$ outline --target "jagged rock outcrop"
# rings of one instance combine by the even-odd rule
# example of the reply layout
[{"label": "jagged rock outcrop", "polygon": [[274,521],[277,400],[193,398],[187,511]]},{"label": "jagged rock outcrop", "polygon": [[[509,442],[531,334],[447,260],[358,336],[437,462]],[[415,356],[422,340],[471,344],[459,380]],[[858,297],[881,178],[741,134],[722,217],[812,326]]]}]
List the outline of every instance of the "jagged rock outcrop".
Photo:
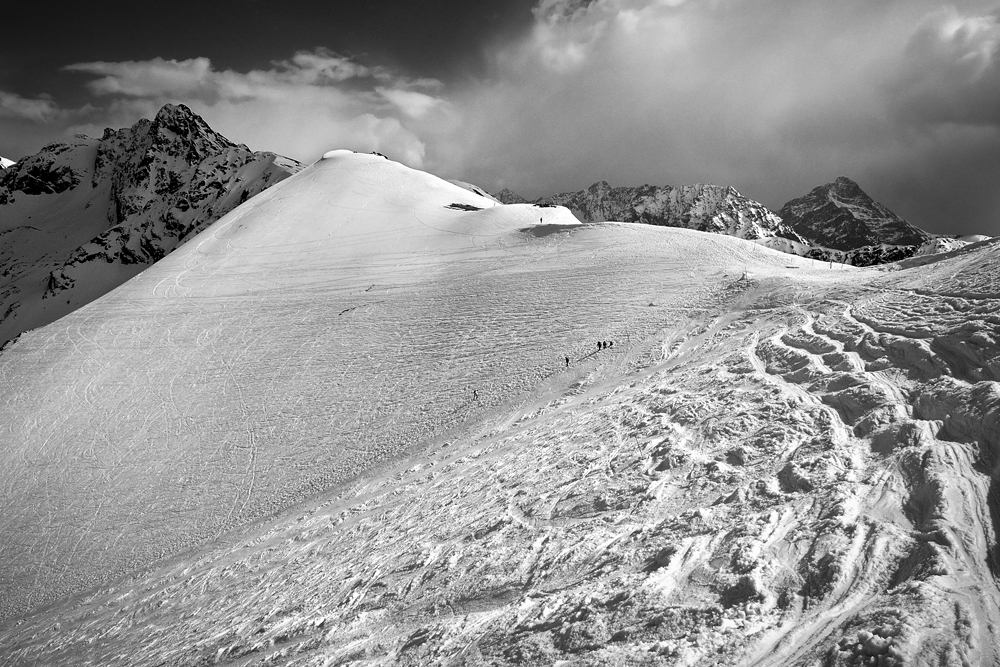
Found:
[{"label": "jagged rock outcrop", "polygon": [[19,163],[10,163],[9,167],[5,166],[3,173],[0,177],[0,206],[16,201],[16,195],[39,195],[60,193],[77,186],[81,182],[82,174],[79,168],[75,168],[60,156],[74,149],[70,144],[53,144],[45,147],[37,154],[24,159]]},{"label": "jagged rock outcrop", "polygon": [[779,238],[765,239],[759,241],[762,245],[784,252],[822,261],[862,267],[886,264],[918,256],[932,255],[949,252],[967,246],[970,242],[952,238],[942,237],[931,239],[920,245],[895,245],[883,244],[864,246],[847,250],[838,250],[816,245],[803,245]]},{"label": "jagged rock outcrop", "polygon": [[24,330],[46,324],[104,294],[156,261],[246,200],[302,168],[297,162],[268,152],[254,152],[225,138],[185,105],[165,105],[152,120],[143,119],[131,127],[118,130],[107,129],[101,139],[79,136],[67,143],[51,145],[0,172],[0,296],[0,342],[14,337]]},{"label": "jagged rock outcrop", "polygon": [[110,183],[111,197],[106,216],[112,227],[74,253],[67,261],[64,269],[97,257],[109,262],[120,261],[125,264],[151,264],[166,255],[188,236],[199,231],[244,201],[296,170],[297,164],[270,153],[257,153],[230,141],[210,128],[203,120],[184,105],[166,105],[152,121],[143,119],[130,128],[106,131],[98,147],[91,182],[93,188],[104,182]]},{"label": "jagged rock outcrop", "polygon": [[860,266],[885,264],[915,256],[953,250],[966,243],[957,239],[934,236],[911,225],[871,198],[852,180],[842,176],[833,183],[816,188],[804,197],[790,201],[776,214],[757,202],[743,196],[732,187],[712,185],[670,186],[613,187],[602,181],[585,190],[560,194],[529,201],[505,187],[496,197],[504,204],[562,205],[570,209],[582,221],[619,221],[678,227],[729,235],[751,240],[776,250],[823,261]]},{"label": "jagged rock outcrop", "polygon": [[495,196],[501,203],[508,204],[516,204],[529,203],[529,201],[508,188],[504,188]]},{"label": "jagged rock outcrop", "polygon": [[[568,208],[583,221],[610,221],[635,222],[662,226],[679,227],[707,232],[724,234],[750,240],[774,237],[786,238],[802,243],[807,243],[763,205],[742,195],[734,187],[704,184],[677,187],[667,186],[613,187],[602,180],[583,191],[564,193],[530,202],[539,205],[559,205]],[[497,197],[505,203],[524,203],[523,199],[505,188]]]},{"label": "jagged rock outcrop", "polygon": [[836,250],[848,251],[867,246],[891,245],[896,246],[919,246],[933,238],[930,234],[913,226],[870,197],[851,178],[839,177],[834,182],[815,188],[805,196],[787,202],[778,213],[784,223],[813,244]]}]

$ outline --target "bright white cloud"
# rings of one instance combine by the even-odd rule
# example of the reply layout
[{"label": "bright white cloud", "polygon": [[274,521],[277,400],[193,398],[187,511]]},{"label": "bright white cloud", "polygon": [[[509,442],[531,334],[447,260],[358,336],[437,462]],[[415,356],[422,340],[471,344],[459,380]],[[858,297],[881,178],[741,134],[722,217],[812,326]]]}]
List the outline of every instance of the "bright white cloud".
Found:
[{"label": "bright white cloud", "polygon": [[146,61],[102,62],[103,61],[66,65],[65,70],[98,75],[102,77],[86,84],[89,90],[98,95],[120,94],[139,97],[170,94],[187,96],[196,93],[204,88],[213,74],[210,61],[206,58],[197,58],[181,61],[156,58]]},{"label": "bright white cloud", "polygon": [[379,87],[375,90],[409,117],[416,118],[424,118],[432,111],[442,105],[444,101],[440,98],[434,97],[417,91]]},{"label": "bright white cloud", "polygon": [[57,106],[52,100],[44,98],[26,98],[16,94],[3,91],[0,91],[0,116],[24,119],[42,123],[48,122],[56,118],[60,114]]},{"label": "bright white cloud", "polygon": [[[243,73],[231,70],[216,70],[208,59],[170,60],[159,58],[143,61],[74,63],[65,69],[99,76],[86,85],[96,95],[114,98],[106,107],[106,124],[128,124],[153,112],[165,102],[187,102],[220,132],[256,148],[276,151],[304,160],[314,160],[332,147],[383,152],[416,167],[424,166],[425,144],[407,122],[423,120],[446,109],[442,99],[426,92],[440,89],[440,82],[430,79],[409,80],[395,76],[385,68],[367,66],[322,49],[311,52],[300,52],[268,69]],[[88,129],[86,123],[73,129]]]}]

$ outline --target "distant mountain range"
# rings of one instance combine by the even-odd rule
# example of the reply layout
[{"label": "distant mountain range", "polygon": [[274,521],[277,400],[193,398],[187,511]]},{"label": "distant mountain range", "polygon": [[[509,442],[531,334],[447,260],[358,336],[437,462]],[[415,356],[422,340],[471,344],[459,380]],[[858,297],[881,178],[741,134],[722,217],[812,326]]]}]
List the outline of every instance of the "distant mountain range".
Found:
[{"label": "distant mountain range", "polygon": [[613,187],[602,180],[585,190],[544,197],[530,202],[506,188],[496,196],[503,203],[529,203],[540,206],[565,205],[583,222],[612,221],[636,222],[726,234],[754,241],[770,248],[819,260],[865,266],[887,263],[917,255],[954,250],[968,242],[952,238],[935,236],[910,224],[870,197],[851,178],[839,177],[836,181],[816,188],[806,195],[788,202],[776,214],[762,204],[743,196],[733,188],[718,185]]},{"label": "distant mountain range", "polygon": [[[754,240],[776,236],[803,243],[807,242],[764,206],[743,196],[732,187],[714,185],[668,186],[613,187],[602,180],[583,191],[563,193],[532,202],[538,205],[557,205],[567,207],[582,221],[623,221],[692,229],[699,231],[724,234],[750,240]],[[504,203],[526,203],[524,199],[509,190],[503,190],[497,198]]]},{"label": "distant mountain range", "polygon": [[223,137],[184,105],[165,105],[152,120],[143,119],[128,129],[106,130],[100,140],[80,135],[70,142],[50,145],[0,171],[0,343],[15,337],[23,331],[47,324],[108,292],[158,260],[247,199],[301,169],[298,162],[267,152],[254,152]]}]

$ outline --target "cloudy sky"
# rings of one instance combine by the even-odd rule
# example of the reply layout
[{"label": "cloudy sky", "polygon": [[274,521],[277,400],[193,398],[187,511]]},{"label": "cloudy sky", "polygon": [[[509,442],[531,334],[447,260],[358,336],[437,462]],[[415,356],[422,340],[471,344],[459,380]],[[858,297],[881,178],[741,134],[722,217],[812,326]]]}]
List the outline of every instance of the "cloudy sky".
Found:
[{"label": "cloudy sky", "polygon": [[583,188],[602,178],[614,185],[716,183],[730,185],[773,208],[843,174],[911,222],[936,233],[1000,233],[1000,0],[532,0],[337,0],[201,0],[139,5],[133,2],[49,3],[37,10],[28,2],[6,7],[0,47],[0,155],[16,159],[76,133],[96,134],[153,115],[164,102],[184,102],[230,139],[309,162],[334,146],[377,151],[415,167],[496,190],[506,186],[528,197]]}]

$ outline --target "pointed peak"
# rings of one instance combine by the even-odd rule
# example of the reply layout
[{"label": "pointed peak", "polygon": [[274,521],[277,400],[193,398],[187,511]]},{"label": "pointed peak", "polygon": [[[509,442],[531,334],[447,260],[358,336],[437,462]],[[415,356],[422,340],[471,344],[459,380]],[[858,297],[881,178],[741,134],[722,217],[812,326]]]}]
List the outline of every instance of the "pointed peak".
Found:
[{"label": "pointed peak", "polygon": [[144,124],[148,124],[148,130],[151,135],[158,136],[157,140],[169,143],[179,139],[185,142],[202,145],[211,152],[223,150],[237,146],[235,144],[211,128],[204,119],[184,104],[165,104],[157,113],[152,121],[140,120],[135,127],[140,127]]},{"label": "pointed peak", "polygon": [[839,176],[834,182],[822,187],[846,197],[866,196],[864,192],[856,182],[849,178],[844,176]]},{"label": "pointed peak", "polygon": [[155,129],[166,128],[182,134],[189,134],[193,131],[202,134],[215,134],[205,121],[184,104],[165,104],[157,113],[152,122]]},{"label": "pointed peak", "polygon": [[154,121],[162,122],[167,122],[176,121],[182,119],[199,121],[204,123],[203,119],[191,110],[190,108],[183,104],[175,104],[167,103],[161,108],[154,117]]},{"label": "pointed peak", "polygon": [[507,204],[526,203],[528,200],[508,188],[504,187],[497,195],[497,199],[502,203]]}]

